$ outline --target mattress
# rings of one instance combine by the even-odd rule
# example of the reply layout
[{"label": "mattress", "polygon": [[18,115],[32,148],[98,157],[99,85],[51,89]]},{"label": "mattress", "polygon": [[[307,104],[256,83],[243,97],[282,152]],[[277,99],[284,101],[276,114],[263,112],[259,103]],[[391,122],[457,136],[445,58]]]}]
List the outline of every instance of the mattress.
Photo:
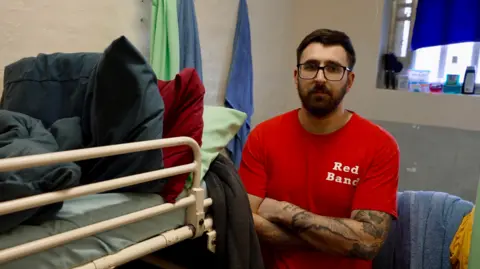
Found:
[{"label": "mattress", "polygon": [[[179,209],[135,223],[66,244],[61,246],[0,265],[2,269],[34,268],[39,269],[66,269],[82,265],[103,256],[115,253],[125,248],[166,231],[182,226],[185,222],[186,209]],[[46,222],[39,226],[32,226],[22,225],[9,232],[0,235],[0,250],[52,235],[64,232],[123,215],[165,203],[159,195],[152,194],[120,193],[105,193],[86,196],[66,201],[55,220]],[[188,194],[184,190],[177,199],[184,198]],[[202,186],[205,190],[206,186],[203,181]]]}]

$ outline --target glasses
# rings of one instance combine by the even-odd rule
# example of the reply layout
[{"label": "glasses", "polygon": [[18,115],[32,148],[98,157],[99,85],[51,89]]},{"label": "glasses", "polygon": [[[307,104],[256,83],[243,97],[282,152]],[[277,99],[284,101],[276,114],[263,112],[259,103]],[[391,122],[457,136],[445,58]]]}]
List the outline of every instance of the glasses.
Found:
[{"label": "glasses", "polygon": [[347,67],[341,65],[333,64],[328,64],[324,66],[320,66],[315,63],[310,63],[306,62],[308,63],[298,64],[297,66],[300,78],[309,80],[314,79],[317,77],[319,70],[322,70],[324,76],[326,80],[331,81],[338,81],[342,80],[346,71],[351,71],[351,69]]}]

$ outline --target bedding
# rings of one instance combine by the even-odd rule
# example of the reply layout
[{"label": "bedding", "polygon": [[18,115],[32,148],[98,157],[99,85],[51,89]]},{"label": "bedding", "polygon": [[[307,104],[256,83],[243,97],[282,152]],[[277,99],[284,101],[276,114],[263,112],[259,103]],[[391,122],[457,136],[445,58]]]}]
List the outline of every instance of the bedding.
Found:
[{"label": "bedding", "polygon": [[[228,108],[217,106],[210,106],[206,105],[203,110],[203,117],[204,126],[202,136],[202,145],[201,147],[202,159],[201,178],[203,179],[214,159],[222,152],[229,142],[239,130],[245,121],[246,117],[246,114],[240,111]],[[184,188],[190,189],[192,184],[192,179],[188,178]]]},{"label": "bedding", "polygon": [[[80,181],[81,171],[79,166],[73,163],[62,163],[53,165],[0,173],[0,201],[6,201],[47,192],[65,189],[71,187],[78,185]],[[0,158],[6,158],[32,154],[38,154],[56,151],[58,150],[58,144],[52,134],[45,129],[40,121],[23,114],[0,109]],[[0,216],[0,233],[8,230],[26,221],[30,223],[38,223],[45,219],[53,217],[62,206],[62,203],[56,203],[37,208],[33,208],[28,210]]]},{"label": "bedding", "polygon": [[[178,73],[173,81],[158,81],[158,87],[165,105],[163,137],[166,138],[182,136],[187,136],[193,138],[201,147],[202,143],[202,134],[204,126],[203,117],[205,89],[195,69],[187,68]],[[190,146],[180,146],[178,147],[169,147],[163,149],[163,160],[166,168],[191,163],[194,157]],[[173,202],[182,190],[186,180],[190,176],[187,174],[182,174],[169,178],[161,193],[162,197],[168,202]]]},{"label": "bedding", "polygon": [[[162,138],[163,126],[164,103],[158,89],[156,76],[147,62],[140,53],[123,35],[112,42],[103,53],[67,53],[41,54],[36,57],[27,57],[5,67],[4,92],[0,105],[5,126],[0,133],[3,143],[0,150],[3,157],[10,157],[90,147],[94,147]],[[82,161],[75,164],[64,164],[65,170],[58,165],[29,169],[28,172],[6,173],[0,174],[0,199],[4,201],[81,184],[86,184],[164,168],[162,150],[147,151]],[[0,217],[6,224],[1,226],[0,233],[34,217],[38,219],[47,219],[60,210],[61,204],[55,204],[36,210],[24,211]],[[163,179],[120,189],[115,192],[135,192],[160,193],[167,179]],[[24,147],[20,151],[17,146]]]},{"label": "bedding", "polygon": [[[39,269],[68,269],[79,266],[106,255],[115,253],[125,248],[169,230],[182,226],[185,222],[186,210],[180,209],[154,217],[93,236],[82,239],[48,250],[0,265],[2,269],[34,268]],[[7,233],[0,235],[0,249],[6,248],[70,230],[137,211],[164,203],[161,196],[154,194],[132,193],[106,193],[86,196],[73,199],[65,202],[63,207],[58,213],[55,220],[48,221],[39,226],[22,225]],[[186,197],[188,193],[184,191],[178,196],[181,198]],[[201,187],[206,188],[205,182]]]},{"label": "bedding", "polygon": [[259,241],[255,230],[252,213],[247,195],[233,162],[227,157],[220,154],[211,165],[205,177],[205,182],[209,191],[210,196],[214,202],[211,209],[217,237],[215,268],[236,268],[263,269],[264,267]]},{"label": "bedding", "polygon": [[[154,254],[185,268],[214,268],[263,269],[264,267],[259,241],[254,228],[252,215],[249,204],[247,195],[233,163],[230,159],[222,154],[219,154],[212,162],[204,179],[210,197],[213,201],[212,205],[209,209],[212,216],[217,237],[216,240],[216,251],[215,256],[211,254],[206,247],[206,236],[192,240],[188,240],[174,245],[160,251]],[[187,252],[189,259],[184,259]]]}]

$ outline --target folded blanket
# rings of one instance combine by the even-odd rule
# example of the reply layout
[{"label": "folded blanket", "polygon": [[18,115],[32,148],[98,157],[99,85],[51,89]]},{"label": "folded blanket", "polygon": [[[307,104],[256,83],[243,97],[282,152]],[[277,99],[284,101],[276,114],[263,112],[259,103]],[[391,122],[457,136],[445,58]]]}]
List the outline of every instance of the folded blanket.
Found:
[{"label": "folded blanket", "polygon": [[441,192],[423,191],[406,191],[398,194],[399,218],[394,224],[388,238],[381,251],[374,261],[373,268],[385,269],[392,268],[433,268],[438,269],[451,268],[450,261],[450,245],[463,219],[473,208],[473,204],[458,197]]}]

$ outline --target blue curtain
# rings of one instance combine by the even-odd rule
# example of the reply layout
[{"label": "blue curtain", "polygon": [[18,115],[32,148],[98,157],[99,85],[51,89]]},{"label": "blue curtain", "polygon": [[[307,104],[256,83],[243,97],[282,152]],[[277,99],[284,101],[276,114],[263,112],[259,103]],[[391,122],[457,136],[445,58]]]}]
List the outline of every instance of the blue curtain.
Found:
[{"label": "blue curtain", "polygon": [[235,35],[232,59],[225,98],[225,106],[234,109],[247,113],[246,121],[237,134],[230,142],[227,146],[231,158],[238,169],[241,159],[242,151],[251,127],[251,117],[253,113],[253,74],[251,48],[250,25],[249,23],[248,8],[246,0],[240,0],[239,5]]},{"label": "blue curtain", "polygon": [[418,3],[415,22],[413,30],[411,46],[412,50],[426,47],[451,44],[465,42],[480,42],[480,0],[419,0]]},{"label": "blue curtain", "polygon": [[195,9],[194,0],[177,0],[177,4],[179,36],[180,58],[180,71],[188,67],[195,68],[200,78],[203,78],[202,62],[200,45],[197,21]]}]

